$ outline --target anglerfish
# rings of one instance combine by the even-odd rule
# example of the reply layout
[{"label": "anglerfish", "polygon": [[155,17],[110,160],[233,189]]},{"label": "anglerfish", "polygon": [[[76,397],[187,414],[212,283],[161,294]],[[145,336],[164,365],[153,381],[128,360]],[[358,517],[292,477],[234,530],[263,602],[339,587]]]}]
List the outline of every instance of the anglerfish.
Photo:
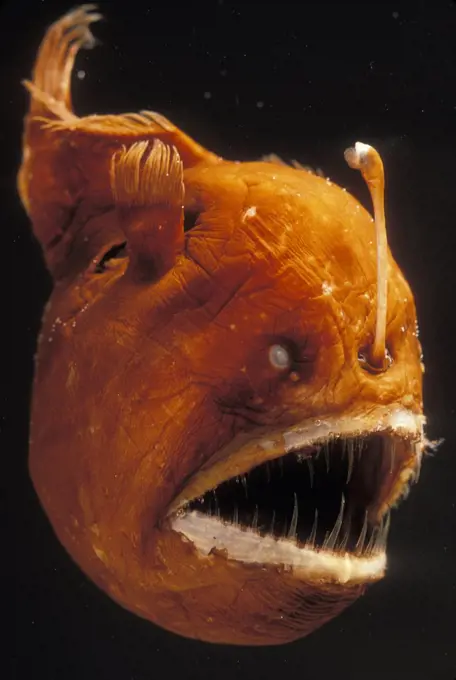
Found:
[{"label": "anglerfish", "polygon": [[388,248],[385,224],[383,163],[376,149],[360,141],[344,153],[347,161],[366,180],[372,198],[373,216],[350,193],[311,170],[270,157],[254,162],[231,162],[204,148],[163,116],[153,112],[77,117],[71,105],[70,80],[77,51],[94,43],[90,27],[100,16],[90,4],[68,13],[47,30],[29,83],[30,105],[25,124],[18,189],[54,284],[38,341],[32,402],[29,468],[35,490],[61,544],[88,577],[121,606],[176,634],[216,643],[255,645],[279,644],[303,637],[340,613],[386,573],[386,542],[392,510],[418,478],[425,443],[422,391],[423,368],[413,293]]}]

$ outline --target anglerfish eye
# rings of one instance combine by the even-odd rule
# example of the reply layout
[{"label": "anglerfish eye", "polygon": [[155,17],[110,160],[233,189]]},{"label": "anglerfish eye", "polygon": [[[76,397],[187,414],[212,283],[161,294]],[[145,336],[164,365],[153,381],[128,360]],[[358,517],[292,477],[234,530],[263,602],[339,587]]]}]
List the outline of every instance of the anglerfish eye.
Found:
[{"label": "anglerfish eye", "polygon": [[277,370],[284,371],[290,368],[292,361],[291,356],[287,348],[282,345],[278,344],[273,344],[269,349],[269,360],[272,366]]}]

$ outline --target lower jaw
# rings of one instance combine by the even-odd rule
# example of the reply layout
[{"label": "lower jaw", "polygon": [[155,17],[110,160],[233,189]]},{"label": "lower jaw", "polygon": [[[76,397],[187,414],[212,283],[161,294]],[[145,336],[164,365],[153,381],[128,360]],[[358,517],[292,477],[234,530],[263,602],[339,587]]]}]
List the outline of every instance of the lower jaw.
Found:
[{"label": "lower jaw", "polygon": [[300,545],[294,540],[284,538],[278,540],[272,536],[260,536],[255,530],[225,524],[215,517],[210,517],[194,512],[174,517],[171,523],[172,530],[181,534],[191,542],[203,560],[213,554],[217,553],[229,561],[246,567],[258,565],[264,568],[280,569],[289,573],[298,581],[311,585],[331,584],[348,586],[367,584],[380,580],[384,576],[387,561],[385,547],[385,542],[381,540],[362,556],[325,548],[317,549],[309,545]]}]

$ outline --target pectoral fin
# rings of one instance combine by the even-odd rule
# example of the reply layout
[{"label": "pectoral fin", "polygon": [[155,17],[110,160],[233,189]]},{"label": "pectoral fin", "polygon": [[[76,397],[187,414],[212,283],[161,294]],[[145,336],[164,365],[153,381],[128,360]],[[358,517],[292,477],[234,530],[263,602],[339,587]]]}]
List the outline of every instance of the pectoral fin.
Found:
[{"label": "pectoral fin", "polygon": [[183,223],[184,219],[183,203],[184,199],[183,165],[177,150],[155,139],[152,148],[148,141],[138,142],[128,148],[124,147],[113,155],[111,163],[111,187],[122,229],[126,236],[130,258],[127,273],[138,281],[150,281],[163,275],[173,266],[178,252],[183,249],[184,237]]}]

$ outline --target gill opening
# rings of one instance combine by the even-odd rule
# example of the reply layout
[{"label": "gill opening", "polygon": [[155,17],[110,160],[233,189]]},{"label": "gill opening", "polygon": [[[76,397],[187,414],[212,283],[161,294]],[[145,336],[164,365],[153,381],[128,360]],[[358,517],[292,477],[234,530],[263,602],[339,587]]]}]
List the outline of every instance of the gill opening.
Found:
[{"label": "gill opening", "polygon": [[388,367],[389,359],[386,346],[387,297],[388,287],[388,250],[384,203],[384,170],[382,160],[376,149],[369,145],[357,141],[355,146],[346,150],[344,156],[346,161],[349,166],[360,171],[369,189],[373,205],[376,234],[377,269],[377,304],[375,336],[373,344],[370,349],[369,364],[378,371],[383,371]]}]

